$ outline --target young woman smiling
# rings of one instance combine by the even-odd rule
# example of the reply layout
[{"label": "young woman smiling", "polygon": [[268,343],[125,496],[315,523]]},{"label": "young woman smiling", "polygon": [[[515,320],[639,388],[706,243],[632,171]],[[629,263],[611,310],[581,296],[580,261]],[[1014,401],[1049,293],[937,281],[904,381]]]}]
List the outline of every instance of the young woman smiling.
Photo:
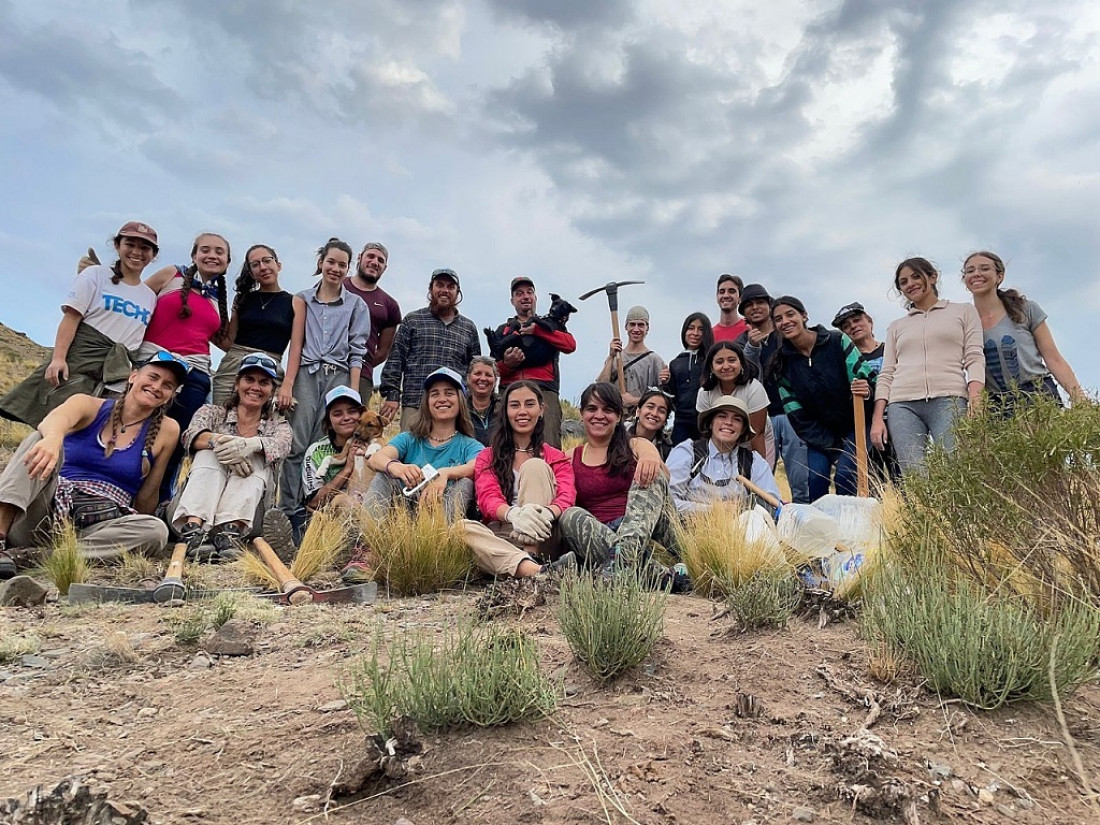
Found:
[{"label": "young woman smiling", "polygon": [[1086,397],[1072,369],[1061,354],[1046,321],[1047,315],[1039,305],[1014,289],[1002,289],[1006,266],[999,256],[989,251],[974,252],[966,258],[962,272],[963,283],[971,293],[982,324],[986,365],[986,387],[994,406],[1010,416],[1018,398],[1045,394],[1059,400],[1055,379],[1076,402]]},{"label": "young woman smiling", "polygon": [[671,410],[671,403],[669,395],[659,388],[651,388],[641,395],[633,420],[627,424],[628,432],[633,436],[652,442],[663,460],[667,458],[673,446],[666,430],[666,426]]},{"label": "young woman smiling", "polygon": [[675,417],[671,438],[672,444],[677,444],[686,439],[698,438],[696,402],[702,379],[703,359],[715,342],[711,322],[704,313],[697,312],[687,316],[682,326],[681,339],[684,351],[673,359],[668,366],[660,375],[661,385],[673,398]]},{"label": "young woman smiling", "polygon": [[541,389],[534,381],[520,380],[506,386],[500,401],[503,412],[487,449],[481,451],[476,459],[474,473],[478,504],[486,523],[468,520],[463,523],[466,540],[480,569],[494,576],[528,577],[553,569],[576,565],[573,553],[563,553],[558,522],[563,512],[575,502],[574,472],[564,452],[544,443],[545,408]]},{"label": "young woman smiling", "polygon": [[953,426],[958,416],[977,409],[985,381],[985,365],[981,319],[973,305],[939,299],[938,293],[939,273],[927,259],[917,257],[901,261],[895,272],[894,286],[907,301],[908,314],[890,324],[886,335],[883,365],[877,380],[871,438],[876,448],[883,449],[888,440],[892,440],[903,475],[923,467],[929,439],[949,452],[954,449]]},{"label": "young woman smiling", "polygon": [[776,462],[774,437],[768,415],[769,398],[763,385],[757,378],[757,369],[747,358],[741,345],[730,341],[723,341],[715,344],[706,352],[701,372],[701,386],[696,399],[696,414],[707,411],[718,398],[729,395],[743,400],[749,413],[751,428],[754,432],[752,446],[773,468]]}]

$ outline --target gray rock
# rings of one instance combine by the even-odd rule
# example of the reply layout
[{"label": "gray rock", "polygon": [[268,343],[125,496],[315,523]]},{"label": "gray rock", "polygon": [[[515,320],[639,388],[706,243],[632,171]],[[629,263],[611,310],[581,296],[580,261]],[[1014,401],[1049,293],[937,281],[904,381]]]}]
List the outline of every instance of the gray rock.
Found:
[{"label": "gray rock", "polygon": [[254,650],[253,639],[254,631],[250,624],[242,620],[232,619],[220,627],[213,636],[205,640],[202,645],[203,649],[211,655],[232,656],[248,656],[253,654]]},{"label": "gray rock", "polygon": [[948,765],[940,763],[929,763],[928,768],[934,779],[943,780],[950,779],[953,775],[953,769]]},{"label": "gray rock", "polygon": [[207,655],[203,653],[197,653],[189,666],[189,670],[205,670],[211,668],[213,663]]},{"label": "gray rock", "polygon": [[329,713],[343,710],[348,708],[348,704],[346,700],[340,699],[320,705],[315,709],[321,713]]},{"label": "gray rock", "polygon": [[19,575],[0,584],[0,606],[33,607],[41,604],[45,601],[48,589],[30,576]]},{"label": "gray rock", "polygon": [[816,813],[811,809],[804,807],[796,807],[791,814],[792,821],[810,823],[815,821],[816,817]]},{"label": "gray rock", "polygon": [[39,668],[43,668],[47,667],[49,663],[48,660],[40,656],[30,654],[26,654],[21,657],[21,663],[24,667]]}]

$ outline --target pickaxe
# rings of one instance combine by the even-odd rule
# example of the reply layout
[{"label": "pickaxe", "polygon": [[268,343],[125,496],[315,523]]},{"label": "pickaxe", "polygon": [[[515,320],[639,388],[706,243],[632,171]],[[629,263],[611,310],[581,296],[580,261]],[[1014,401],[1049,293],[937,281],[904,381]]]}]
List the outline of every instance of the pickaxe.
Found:
[{"label": "pickaxe", "polygon": [[266,593],[256,594],[261,598],[268,599],[280,604],[298,605],[312,602],[334,604],[340,603],[369,604],[376,599],[378,586],[376,582],[372,582],[329,590],[313,590],[296,578],[279,558],[268,542],[261,538],[254,538],[252,544],[258,555],[274,574],[280,585],[280,593]]},{"label": "pickaxe", "polygon": [[[625,285],[644,284],[644,281],[630,281],[609,282],[603,286],[594,289],[580,296],[580,300],[585,300],[600,292],[606,292],[611,318],[613,338],[620,338],[618,315],[618,288]],[[620,392],[625,394],[625,377],[620,353],[617,357],[619,365],[618,371]]]}]

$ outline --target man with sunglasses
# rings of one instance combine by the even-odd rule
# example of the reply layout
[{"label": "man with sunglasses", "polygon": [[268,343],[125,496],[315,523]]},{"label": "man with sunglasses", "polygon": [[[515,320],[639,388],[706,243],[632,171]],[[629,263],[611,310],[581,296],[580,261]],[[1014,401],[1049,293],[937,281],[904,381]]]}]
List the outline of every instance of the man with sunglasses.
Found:
[{"label": "man with sunglasses", "polygon": [[395,417],[400,407],[400,429],[407,430],[418,410],[423,393],[423,382],[428,375],[442,367],[450,368],[460,375],[466,375],[471,358],[482,353],[478,331],[471,320],[461,315],[457,308],[462,298],[459,277],[453,269],[444,268],[433,271],[429,284],[428,306],[409,313],[402,319],[381,375],[380,390],[383,401],[380,414],[387,423]]},{"label": "man with sunglasses", "polygon": [[373,369],[387,360],[401,317],[399,302],[377,285],[388,265],[388,250],[381,242],[368,242],[363,248],[358,258],[356,271],[345,279],[344,285],[347,290],[360,297],[366,304],[370,312],[371,328],[367,343],[367,360],[362,370],[359,389],[361,397],[368,405],[374,388]]}]

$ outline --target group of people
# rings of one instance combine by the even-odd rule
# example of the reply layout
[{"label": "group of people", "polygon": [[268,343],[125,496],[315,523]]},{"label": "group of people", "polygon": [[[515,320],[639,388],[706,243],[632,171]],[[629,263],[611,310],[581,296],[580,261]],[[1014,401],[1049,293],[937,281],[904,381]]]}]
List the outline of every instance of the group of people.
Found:
[{"label": "group of people", "polygon": [[[390,507],[439,500],[464,534],[480,568],[494,575],[531,576],[562,566],[650,566],[658,581],[675,577],[652,561],[653,542],[675,554],[674,522],[718,500],[746,497],[753,491],[779,498],[773,471],[782,459],[794,502],[810,502],[830,491],[855,493],[856,406],[864,407],[876,466],[884,479],[919,470],[930,441],[951,449],[952,422],[987,397],[1006,414],[1029,394],[1085,396],[1055,344],[1041,307],[1003,285],[1004,263],[991,252],[968,256],[961,273],[974,304],[939,299],[937,270],[924,258],[909,258],[897,266],[893,284],[908,306],[880,343],[861,303],[842,306],[829,328],[811,324],[803,302],[726,274],[717,279],[718,321],[699,311],[687,316],[680,331],[684,351],[668,363],[646,345],[651,315],[639,305],[626,313],[626,340],[612,339],[602,371],[580,396],[583,444],[563,453],[559,358],[577,348],[562,319],[550,324],[538,316],[535,283],[522,275],[509,284],[514,316],[495,329],[496,357],[483,356],[477,326],[459,311],[463,291],[454,269],[437,269],[430,275],[426,306],[405,315],[379,284],[390,259],[384,244],[368,242],[359,253],[335,237],[318,249],[315,285],[292,295],[280,287],[281,262],[270,245],[249,247],[229,300],[230,245],[217,233],[198,235],[188,266],[167,266],[142,279],[160,248],[153,228],[132,220],[113,239],[117,260],[107,267],[85,257],[66,300],[50,360],[0,400],[0,414],[36,427],[0,477],[0,576],[14,575],[19,547],[42,543],[58,517],[70,518],[87,553],[106,557],[127,550],[162,553],[172,530],[200,560],[235,559],[274,503],[299,531],[314,510],[334,503],[384,518]],[[378,450],[354,441],[379,368],[380,426],[398,421],[401,432]],[[370,576],[370,548],[360,546],[343,573],[350,582]],[[350,490],[351,473],[361,457],[375,474],[365,490]],[[191,457],[185,483],[177,483],[183,457]],[[215,371],[210,345],[225,351]]]}]

